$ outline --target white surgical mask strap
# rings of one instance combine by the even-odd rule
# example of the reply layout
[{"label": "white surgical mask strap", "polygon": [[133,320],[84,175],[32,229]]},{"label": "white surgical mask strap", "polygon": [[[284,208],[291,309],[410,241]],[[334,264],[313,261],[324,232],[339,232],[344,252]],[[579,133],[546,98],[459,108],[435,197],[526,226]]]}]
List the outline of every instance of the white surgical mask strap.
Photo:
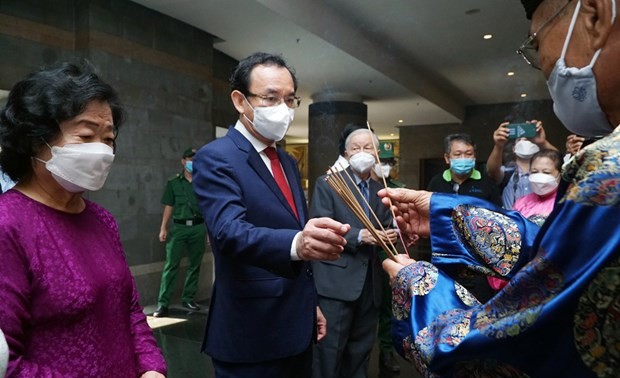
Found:
[{"label": "white surgical mask strap", "polygon": [[[32,157],[32,158],[44,164],[48,163],[47,162],[35,156]],[[48,143],[42,136],[41,138],[42,140],[49,149],[51,150],[52,148]]]},{"label": "white surgical mask strap", "polygon": [[[561,54],[560,59],[564,59],[567,51],[568,45],[572,36],[581,3],[581,0],[578,0],[574,13],[572,17],[564,44]],[[612,26],[615,21],[616,15],[616,4],[615,0],[610,0],[612,4],[612,15],[611,20]],[[591,61],[588,67],[593,67],[595,63],[599,56],[602,49],[598,49],[593,56]]]},{"label": "white surgical mask strap", "polygon": [[578,0],[571,21],[564,44],[561,54],[560,59],[564,59],[567,51],[568,45],[572,36],[572,35],[578,14],[581,3],[581,0]]},{"label": "white surgical mask strap", "polygon": [[[243,95],[245,100],[252,110],[254,113],[255,111],[255,109],[253,107],[249,102],[249,101],[245,95]],[[253,126],[254,124],[254,122],[249,119],[245,114],[246,113],[242,113],[243,117]]]}]

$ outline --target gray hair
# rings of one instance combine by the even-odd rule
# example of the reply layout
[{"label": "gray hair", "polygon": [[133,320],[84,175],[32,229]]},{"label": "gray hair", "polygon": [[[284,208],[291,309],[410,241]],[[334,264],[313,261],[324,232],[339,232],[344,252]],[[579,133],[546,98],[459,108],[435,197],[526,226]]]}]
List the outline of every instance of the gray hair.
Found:
[{"label": "gray hair", "polygon": [[345,150],[347,150],[350,144],[350,141],[353,137],[362,133],[371,133],[374,144],[377,149],[379,148],[379,140],[375,133],[373,131],[372,133],[367,129],[358,129],[356,130],[355,130],[349,134],[345,141]]}]

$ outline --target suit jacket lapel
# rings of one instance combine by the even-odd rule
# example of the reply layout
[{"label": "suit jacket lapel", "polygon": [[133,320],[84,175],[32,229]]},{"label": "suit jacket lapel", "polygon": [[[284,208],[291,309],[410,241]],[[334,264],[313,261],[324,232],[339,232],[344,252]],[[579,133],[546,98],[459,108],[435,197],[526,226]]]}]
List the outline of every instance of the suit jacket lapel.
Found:
[{"label": "suit jacket lapel", "polygon": [[[350,181],[349,177],[346,177],[347,175],[343,173],[343,174],[346,178],[347,183],[351,191],[354,195],[360,205],[363,205],[364,202],[361,195],[360,190],[356,182],[355,183],[356,177],[351,168],[349,166],[346,170],[349,175],[351,179]],[[363,223],[356,217],[358,216],[354,216],[357,221],[358,219],[359,225],[363,225]],[[351,213],[354,214],[352,210],[351,209]]]},{"label": "suit jacket lapel", "polygon": [[[384,187],[382,185],[377,183],[370,179],[369,192],[370,190],[370,205],[374,212],[378,217],[382,213],[382,209],[384,206],[377,194],[378,191]],[[372,218],[373,224],[377,222]],[[377,224],[377,228],[379,228]]]},{"label": "suit jacket lapel", "polygon": [[[256,150],[252,147],[248,152],[248,164],[256,171],[259,176],[266,184],[270,188],[273,193],[279,200],[284,207],[288,210],[292,217],[296,219],[294,214],[289,204],[276,182],[273,176]],[[301,218],[302,212],[299,208],[299,194],[296,195],[296,191],[290,183],[291,178],[295,177],[291,171],[287,172],[285,171],[290,185],[298,212]],[[282,164],[285,160],[281,160]],[[286,163],[281,165],[286,166]]]},{"label": "suit jacket lapel", "polygon": [[[378,217],[381,212],[383,205],[376,193],[383,187],[371,179],[369,181],[369,203],[370,207],[374,213]],[[360,194],[359,189],[357,185],[353,180],[353,182],[347,178],[347,182],[351,190],[360,204],[364,204]],[[373,225],[379,230],[380,228],[376,221],[374,216],[370,215],[370,220]],[[354,173],[350,167],[346,170],[354,181],[355,179]]]},{"label": "suit jacket lapel", "polygon": [[248,164],[254,169],[257,174],[265,183],[280,201],[289,211],[294,216],[286,199],[277,184],[273,176],[258,153],[249,141],[238,131],[232,127],[228,131],[227,136],[231,138],[238,147],[241,150],[247,153],[248,157]]}]

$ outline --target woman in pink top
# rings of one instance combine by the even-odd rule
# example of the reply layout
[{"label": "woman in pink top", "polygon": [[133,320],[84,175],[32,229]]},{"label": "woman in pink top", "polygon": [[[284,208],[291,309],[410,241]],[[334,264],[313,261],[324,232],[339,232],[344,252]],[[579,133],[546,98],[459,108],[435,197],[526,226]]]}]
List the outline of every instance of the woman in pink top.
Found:
[{"label": "woman in pink top", "polygon": [[0,323],[9,347],[7,378],[83,378],[94,377],[117,378],[164,378],[166,365],[139,304],[137,290],[124,256],[117,225],[111,214],[102,207],[81,197],[84,192],[98,190],[103,186],[113,160],[116,135],[123,119],[123,109],[113,88],[103,82],[87,67],[64,64],[36,73],[17,83],[10,92],[6,105],[0,112],[0,167],[18,184],[0,197]]},{"label": "woman in pink top", "polygon": [[553,209],[558,186],[563,159],[562,155],[556,150],[545,149],[540,151],[533,156],[530,162],[530,172],[529,179],[532,192],[518,199],[515,203],[513,209],[518,211],[532,222],[542,225]]},{"label": "woman in pink top", "polygon": [[[552,211],[554,206],[557,190],[559,183],[563,157],[557,150],[543,149],[532,156],[530,163],[530,167],[529,182],[532,192],[517,199],[512,209],[518,211],[529,220],[541,226]],[[493,289],[498,290],[506,286],[508,281],[494,277],[487,277],[489,284]]]}]

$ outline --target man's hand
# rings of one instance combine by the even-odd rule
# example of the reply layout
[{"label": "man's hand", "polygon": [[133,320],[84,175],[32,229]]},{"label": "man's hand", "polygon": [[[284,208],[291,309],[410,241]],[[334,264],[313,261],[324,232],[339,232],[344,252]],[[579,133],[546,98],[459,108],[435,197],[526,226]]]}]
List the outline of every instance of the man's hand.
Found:
[{"label": "man's hand", "polygon": [[167,232],[166,228],[161,228],[160,230],[159,237],[159,241],[161,242],[165,242],[167,239]]},{"label": "man's hand", "polygon": [[415,262],[415,260],[410,258],[407,254],[399,254],[394,258],[398,261],[394,261],[389,258],[384,260],[382,264],[384,271],[389,275],[390,283],[392,285],[394,279],[400,270],[405,267]]},{"label": "man's hand", "polygon": [[390,228],[385,230],[385,232],[382,231],[378,231],[379,236],[381,237],[386,244],[389,244],[389,242],[395,243],[399,237],[398,233],[399,232],[395,229]]},{"label": "man's hand", "polygon": [[327,321],[319,307],[317,305],[317,342],[320,341],[326,336],[327,332]]},{"label": "man's hand", "polygon": [[580,150],[585,138],[578,136],[574,134],[572,134],[567,137],[566,142],[566,152],[570,154],[571,155],[575,155]]},{"label": "man's hand", "polygon": [[[398,238],[398,234],[396,230],[392,229],[387,229],[385,232],[380,230],[375,230],[380,238],[384,243],[389,245],[390,242],[394,243]],[[362,244],[373,245],[380,245],[376,239],[368,229],[361,229],[361,240]]]},{"label": "man's hand", "polygon": [[428,238],[430,235],[430,201],[432,193],[425,191],[419,191],[401,188],[391,189],[381,189],[377,194],[382,197],[382,201],[387,207],[392,201],[393,210],[396,216],[397,225],[403,234],[404,241],[409,245],[413,244],[420,237]]},{"label": "man's hand", "polygon": [[343,251],[346,244],[346,239],[342,236],[350,230],[350,226],[336,221],[329,218],[315,218],[309,220],[303,230],[301,237],[297,238],[296,250],[298,257],[302,260],[334,260],[338,259]]},{"label": "man's hand", "polygon": [[502,147],[507,143],[509,135],[509,128],[506,126],[510,123],[509,122],[505,122],[500,124],[498,128],[494,131],[493,135],[493,139],[496,146],[504,148]]}]

